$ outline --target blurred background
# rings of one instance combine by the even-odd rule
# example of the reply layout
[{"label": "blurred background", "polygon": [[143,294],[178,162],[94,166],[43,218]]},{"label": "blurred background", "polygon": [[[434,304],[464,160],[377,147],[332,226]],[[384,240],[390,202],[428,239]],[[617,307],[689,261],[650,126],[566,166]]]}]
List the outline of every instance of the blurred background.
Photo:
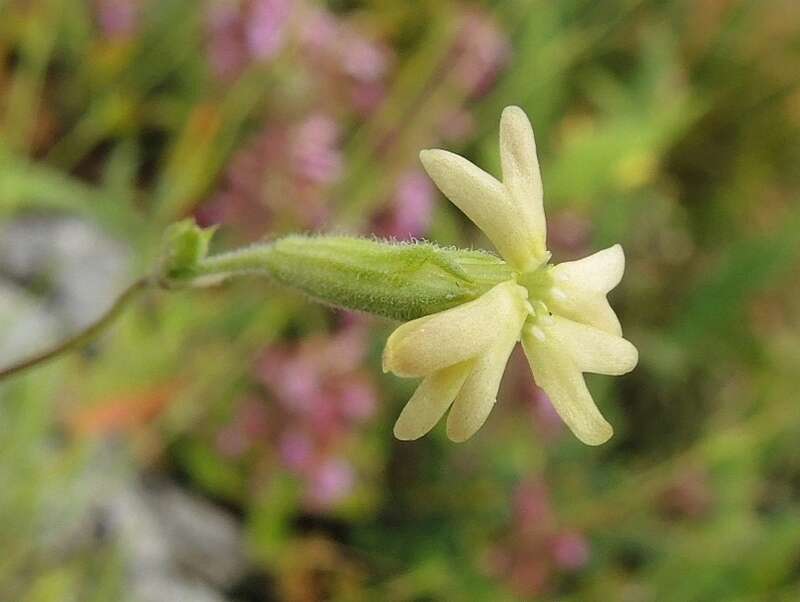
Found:
[{"label": "blurred background", "polygon": [[420,148],[447,147],[498,173],[498,115],[508,104],[520,104],[534,121],[543,173],[551,248],[557,261],[580,257],[619,241],[627,251],[627,274],[611,299],[642,359],[636,371],[622,378],[590,377],[590,387],[617,434],[602,448],[584,447],[565,430],[519,355],[512,356],[497,406],[480,434],[464,445],[447,443],[442,429],[415,443],[394,441],[390,428],[416,383],[381,374],[380,351],[392,323],[324,308],[260,279],[241,279],[211,290],[146,294],[91,346],[0,385],[0,601],[533,600],[800,600],[800,420],[797,387],[800,359],[800,6],[796,0],[513,0],[507,1],[403,0],[0,0],[0,364],[6,365],[90,323],[154,260],[164,226],[186,215],[219,227],[215,251],[297,231],[349,232],[487,248],[476,229],[432,187],[416,160]]}]

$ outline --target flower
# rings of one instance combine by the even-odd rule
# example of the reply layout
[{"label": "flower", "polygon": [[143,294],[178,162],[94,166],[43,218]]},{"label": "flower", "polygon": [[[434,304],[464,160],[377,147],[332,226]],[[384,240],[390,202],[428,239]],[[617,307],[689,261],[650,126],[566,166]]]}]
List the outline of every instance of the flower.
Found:
[{"label": "flower", "polygon": [[631,371],[638,363],[638,351],[622,335],[620,323],[605,296],[620,282],[624,269],[624,253],[618,244],[580,260],[550,266],[542,186],[532,126],[519,107],[507,107],[501,116],[500,133],[502,182],[458,155],[442,150],[423,150],[420,155],[423,166],[441,191],[485,233],[513,271],[510,279],[497,285],[474,301],[402,324],[387,340],[383,358],[384,370],[403,377],[423,377],[421,383],[401,413],[394,428],[395,436],[406,441],[418,438],[429,432],[450,407],[446,430],[450,440],[465,441],[482,426],[494,404],[506,363],[517,341],[521,341],[536,383],[546,392],[559,415],[582,443],[598,445],[610,439],[614,431],[598,410],[586,386],[583,372],[618,375]]},{"label": "flower", "polygon": [[250,63],[260,61],[268,61],[276,57],[285,45],[294,5],[291,0],[249,0],[242,2],[214,2],[210,5],[206,16],[207,22],[208,52],[210,65],[215,76],[223,80],[231,80],[239,76]]},{"label": "flower", "polygon": [[377,216],[375,230],[378,235],[392,239],[408,240],[423,236],[429,227],[432,218],[435,190],[426,175],[420,170],[407,171],[399,177],[389,201],[389,205],[386,211]]},{"label": "flower", "polygon": [[590,543],[585,534],[568,525],[564,524],[553,501],[550,488],[542,479],[534,478],[525,480],[517,484],[510,500],[510,519],[504,531],[489,548],[486,557],[486,568],[491,575],[504,581],[517,596],[523,599],[531,599],[553,591],[558,575],[578,572],[588,564],[591,554]]}]

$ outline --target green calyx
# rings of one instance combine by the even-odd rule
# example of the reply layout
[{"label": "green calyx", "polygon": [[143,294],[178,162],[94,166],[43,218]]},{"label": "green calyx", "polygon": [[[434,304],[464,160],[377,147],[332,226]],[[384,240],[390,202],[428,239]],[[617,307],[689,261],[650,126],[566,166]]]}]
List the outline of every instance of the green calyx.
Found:
[{"label": "green calyx", "polygon": [[163,238],[161,258],[158,276],[160,281],[166,285],[195,276],[200,263],[207,255],[210,242],[216,228],[202,228],[196,225],[192,219],[186,219],[171,225],[166,231]]},{"label": "green calyx", "polygon": [[166,256],[162,263],[162,278],[167,286],[195,286],[243,274],[264,275],[285,286],[302,292],[316,301],[342,308],[362,311],[396,320],[408,320],[445,310],[475,299],[497,284],[513,277],[512,270],[498,257],[482,251],[445,248],[426,242],[399,243],[344,236],[291,236],[210,257],[205,256],[211,232],[193,226],[188,230],[182,221],[167,233]]},{"label": "green calyx", "polygon": [[508,278],[510,271],[500,259],[483,252],[442,248],[429,243],[415,243],[401,244],[346,237],[312,237],[292,236],[274,243],[269,262],[270,272],[276,280],[288,286],[299,289],[321,302],[400,320],[407,320],[442,311],[474,299],[499,282]]}]

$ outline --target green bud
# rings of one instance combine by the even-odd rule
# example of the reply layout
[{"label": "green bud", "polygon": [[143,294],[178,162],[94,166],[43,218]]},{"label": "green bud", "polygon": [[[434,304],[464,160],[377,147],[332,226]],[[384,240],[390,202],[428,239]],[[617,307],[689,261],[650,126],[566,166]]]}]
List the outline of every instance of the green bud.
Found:
[{"label": "green bud", "polygon": [[395,243],[341,236],[289,236],[269,244],[257,245],[230,253],[209,258],[201,262],[197,275],[249,273],[264,273],[283,285],[304,292],[316,301],[343,308],[362,311],[398,320],[407,320],[438,312],[475,299],[498,283],[510,278],[511,271],[502,260],[486,252],[439,247],[429,243]]},{"label": "green bud", "polygon": [[164,237],[161,264],[161,276],[168,281],[173,281],[188,278],[194,275],[200,263],[207,255],[210,242],[217,227],[203,228],[196,225],[192,219],[186,219],[171,225],[166,231]]}]

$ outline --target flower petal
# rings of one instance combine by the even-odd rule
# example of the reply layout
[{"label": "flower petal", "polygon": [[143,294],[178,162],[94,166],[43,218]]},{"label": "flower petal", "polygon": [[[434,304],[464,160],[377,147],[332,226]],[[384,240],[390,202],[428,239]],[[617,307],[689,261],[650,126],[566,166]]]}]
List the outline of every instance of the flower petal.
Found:
[{"label": "flower petal", "polygon": [[435,372],[424,379],[403,409],[394,426],[394,436],[401,440],[412,440],[417,439],[428,433],[437,423],[451,404],[467,378],[474,362],[467,361]]},{"label": "flower petal", "polygon": [[494,287],[475,300],[445,311],[411,321],[398,327],[387,340],[383,357],[383,368],[400,376],[424,376],[476,356],[495,342],[503,328],[498,329],[498,322],[509,321],[518,322],[524,311],[523,303],[527,295],[526,289],[509,280]]},{"label": "flower petal", "polygon": [[546,302],[550,310],[554,313],[575,321],[592,326],[616,336],[621,336],[622,330],[619,320],[603,293],[594,291],[569,284],[562,284],[551,288]]},{"label": "flower petal", "polygon": [[520,216],[525,222],[527,228],[535,234],[536,252],[543,257],[546,252],[546,223],[543,205],[543,191],[534,135],[529,119],[521,108],[509,105],[502,113],[500,127],[500,147],[503,181],[513,201],[520,210]]},{"label": "flower petal", "polygon": [[556,342],[572,359],[577,369],[583,372],[611,375],[620,375],[632,371],[638,362],[638,352],[635,346],[625,339],[610,334],[596,328],[554,315],[554,323],[544,329],[546,336],[553,336]]},{"label": "flower petal", "polygon": [[447,434],[452,441],[462,442],[470,438],[485,422],[495,402],[508,359],[519,337],[520,330],[526,314],[518,314],[516,321],[509,320],[495,325],[500,330],[497,342],[476,358],[472,371],[465,381],[454,402],[447,421]]},{"label": "flower petal", "polygon": [[522,213],[504,185],[492,176],[459,155],[443,150],[421,150],[420,159],[425,169],[442,193],[485,233],[503,257],[516,268],[523,270],[532,269],[541,262],[541,257],[535,250],[544,243],[537,241],[537,233],[529,229],[529,224],[521,217]]},{"label": "flower petal", "polygon": [[588,445],[601,445],[613,435],[613,429],[600,413],[586,386],[583,376],[570,357],[559,345],[555,337],[546,335],[542,341],[529,332],[523,332],[522,343],[537,385],[544,389],[557,412],[579,440]]},{"label": "flower petal", "polygon": [[625,256],[621,245],[615,244],[613,246],[576,261],[561,263],[553,268],[553,273],[557,283],[565,283],[569,286],[579,287],[605,294],[610,291],[618,285],[623,275],[625,266]]}]

